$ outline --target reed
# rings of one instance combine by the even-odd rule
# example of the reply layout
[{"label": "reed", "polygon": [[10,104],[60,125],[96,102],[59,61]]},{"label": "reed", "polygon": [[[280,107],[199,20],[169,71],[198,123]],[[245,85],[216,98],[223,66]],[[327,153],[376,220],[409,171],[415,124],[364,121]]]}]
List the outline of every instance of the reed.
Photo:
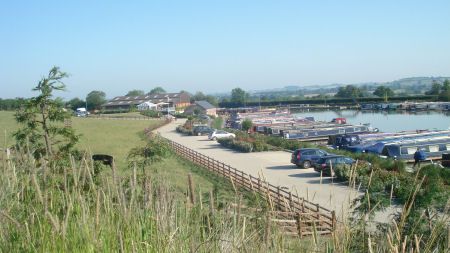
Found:
[{"label": "reed", "polygon": [[[445,252],[447,234],[443,235],[442,231],[447,231],[448,217],[448,208],[432,218],[430,235],[426,237],[414,231],[405,234],[405,228],[420,187],[415,188],[399,219],[386,229],[386,233],[371,230],[360,221],[350,222],[344,216],[332,235],[323,236],[315,228],[313,237],[298,238],[285,235],[271,220],[269,214],[261,212],[250,218],[241,207],[243,203],[256,205],[260,208],[272,210],[276,208],[276,203],[272,203],[268,193],[268,202],[248,199],[255,198],[252,192],[245,193],[236,185],[229,184],[227,189],[233,194],[238,207],[235,213],[225,214],[226,205],[221,204],[228,199],[204,188],[197,192],[199,201],[194,202],[187,212],[183,193],[191,192],[187,176],[183,178],[184,187],[174,187],[167,177],[145,170],[137,176],[137,169],[132,168],[132,176],[122,176],[117,173],[114,177],[110,171],[103,171],[94,178],[92,161],[71,159],[61,165],[61,169],[53,169],[44,176],[42,164],[30,158],[29,162],[23,162],[27,155],[25,151],[11,160],[11,167],[4,170],[0,175],[0,252],[32,251],[47,252],[93,251],[120,252],[287,252],[291,251],[300,252],[354,252],[363,251],[378,252]],[[416,185],[422,184],[424,179],[417,178]],[[44,180],[47,197],[42,193]],[[48,209],[44,204],[44,198],[48,200]],[[285,201],[285,205],[289,207],[291,199]],[[86,177],[84,183],[82,179],[84,172]],[[163,169],[170,170],[170,166]]]}]

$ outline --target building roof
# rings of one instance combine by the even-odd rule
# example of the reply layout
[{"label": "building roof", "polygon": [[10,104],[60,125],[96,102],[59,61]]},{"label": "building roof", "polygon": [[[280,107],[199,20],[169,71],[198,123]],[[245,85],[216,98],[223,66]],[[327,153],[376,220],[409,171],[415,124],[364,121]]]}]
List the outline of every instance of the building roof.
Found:
[{"label": "building roof", "polygon": [[199,106],[206,110],[208,109],[212,109],[216,107],[214,106],[208,102],[206,101],[196,101],[195,103]]},{"label": "building roof", "polygon": [[101,106],[129,105],[131,104],[138,105],[143,103],[146,102],[154,103],[155,104],[163,102],[174,102],[179,101],[178,99],[182,96],[186,96],[186,94],[182,93],[163,93],[159,94],[148,95],[130,96],[119,96],[112,99],[106,103]]}]

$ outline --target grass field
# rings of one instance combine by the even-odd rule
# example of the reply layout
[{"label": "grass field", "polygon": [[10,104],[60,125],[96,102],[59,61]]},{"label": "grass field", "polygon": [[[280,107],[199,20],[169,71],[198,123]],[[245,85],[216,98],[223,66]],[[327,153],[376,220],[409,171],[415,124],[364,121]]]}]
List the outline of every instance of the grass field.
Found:
[{"label": "grass field", "polygon": [[144,144],[139,135],[144,129],[161,123],[159,120],[145,120],[141,121],[135,120],[104,120],[84,118],[72,118],[72,125],[76,132],[82,135],[78,144],[77,147],[82,150],[87,150],[94,154],[106,154],[114,156],[118,168],[123,169],[126,165],[126,160],[127,154],[131,148]]},{"label": "grass field", "polygon": [[[76,132],[81,135],[77,148],[81,150],[85,150],[93,154],[105,154],[112,155],[115,159],[120,175],[127,177],[132,174],[132,170],[127,169],[127,154],[133,147],[145,145],[141,133],[147,128],[162,123],[158,120],[106,120],[74,117],[72,120],[72,125]],[[152,166],[152,174],[169,181],[180,197],[185,192],[189,173],[193,174],[194,182],[197,186],[197,190],[206,196],[213,189],[222,200],[233,200],[234,195],[232,186],[227,181],[213,175],[202,168],[176,156],[171,156],[163,161]],[[14,138],[10,135],[19,127],[13,116],[15,112],[0,112],[0,129],[4,135],[6,129],[6,145],[9,146],[14,143]],[[123,117],[134,117],[136,113],[122,113]],[[5,140],[2,144],[4,147]]]},{"label": "grass field", "polygon": [[5,147],[12,145],[14,142],[14,138],[12,137],[12,133],[18,128],[18,124],[16,122],[14,118],[14,112],[8,111],[0,111],[0,130],[1,136],[0,143],[0,147]]},{"label": "grass field", "polygon": [[[80,140],[77,146],[80,150],[86,150],[94,154],[107,154],[115,157],[117,167],[123,169],[126,165],[126,159],[128,151],[134,147],[145,143],[140,139],[139,135],[144,129],[162,122],[158,120],[104,120],[85,118],[72,117],[72,126],[78,134],[82,134]],[[15,143],[12,134],[19,127],[14,118],[14,112],[2,111],[0,114],[0,130],[2,134],[1,143],[1,147],[10,146]],[[136,117],[135,113],[126,114],[124,112],[121,116]]]}]

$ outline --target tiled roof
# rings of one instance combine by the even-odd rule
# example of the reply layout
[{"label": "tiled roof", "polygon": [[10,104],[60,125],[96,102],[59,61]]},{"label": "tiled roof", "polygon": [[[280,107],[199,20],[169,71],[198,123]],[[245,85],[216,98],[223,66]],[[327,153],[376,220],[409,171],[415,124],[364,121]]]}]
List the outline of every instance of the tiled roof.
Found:
[{"label": "tiled roof", "polygon": [[195,103],[201,107],[206,110],[208,109],[212,109],[216,107],[214,106],[208,102],[206,101],[196,101]]}]

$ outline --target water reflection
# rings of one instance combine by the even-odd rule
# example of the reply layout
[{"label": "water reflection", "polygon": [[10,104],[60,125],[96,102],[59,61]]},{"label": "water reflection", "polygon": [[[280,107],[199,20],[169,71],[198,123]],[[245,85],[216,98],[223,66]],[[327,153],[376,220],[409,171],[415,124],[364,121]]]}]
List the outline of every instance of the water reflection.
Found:
[{"label": "water reflection", "polygon": [[396,110],[314,110],[291,110],[292,114],[305,117],[306,116],[312,116],[317,120],[326,121],[330,121],[334,118],[339,117],[343,117],[347,118],[347,122],[351,124],[369,123],[374,127],[378,128],[382,131],[399,131],[425,129],[448,129],[450,126],[450,111],[432,111],[420,110],[416,111]]}]

